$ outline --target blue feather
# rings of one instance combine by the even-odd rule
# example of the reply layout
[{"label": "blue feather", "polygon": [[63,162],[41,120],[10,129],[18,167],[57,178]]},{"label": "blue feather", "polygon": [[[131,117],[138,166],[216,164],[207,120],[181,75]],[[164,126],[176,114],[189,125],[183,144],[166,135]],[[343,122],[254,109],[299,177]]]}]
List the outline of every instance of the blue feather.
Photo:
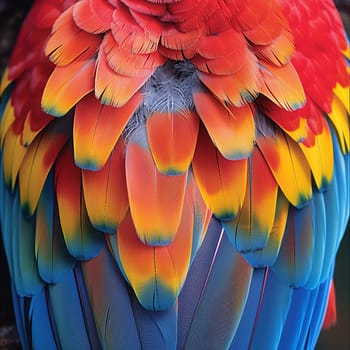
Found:
[{"label": "blue feather", "polygon": [[[57,348],[57,346],[53,331],[52,332],[51,322],[48,311],[47,306],[47,302],[46,289],[40,289],[42,290],[30,299],[29,313],[28,317],[30,322],[32,343],[31,346],[32,349],[44,350],[51,349],[53,350]],[[61,306],[62,310],[64,308]]]},{"label": "blue feather", "polygon": [[213,220],[206,235],[205,239],[191,267],[182,291],[179,297],[179,327],[178,348],[189,348],[224,349],[230,345],[241,317],[246,302],[253,269],[233,247],[228,238],[223,232],[219,223]]},{"label": "blue feather", "polygon": [[253,330],[250,337],[249,348],[256,349],[277,349],[283,329],[283,326],[286,320],[288,311],[291,303],[292,293],[292,289],[285,282],[280,280],[274,272],[267,268],[266,281],[260,288],[261,294],[260,301]]},{"label": "blue feather", "polygon": [[312,349],[315,347],[322,325],[327,307],[328,297],[329,292],[330,284],[332,280],[333,272],[333,266],[332,266],[329,277],[326,281],[319,286],[318,291],[317,299],[315,303],[315,307],[313,315],[310,322],[310,328],[308,340],[309,340],[310,348]]},{"label": "blue feather", "polygon": [[304,321],[308,307],[311,292],[303,288],[299,288],[293,290],[291,303],[281,338],[279,345],[279,349],[297,349],[298,342],[304,326]]},{"label": "blue feather", "polygon": [[255,318],[259,307],[261,294],[265,279],[265,273],[266,269],[258,268],[260,269],[254,269],[254,271],[245,308],[243,313],[237,330],[234,338],[230,346],[229,350],[244,349],[248,349],[249,344],[250,340],[250,336],[253,332],[254,322],[255,324]]},{"label": "blue feather", "polygon": [[38,204],[36,215],[35,250],[37,260],[39,273],[42,279],[49,283],[56,283],[61,280],[67,271],[71,270],[75,261],[69,254],[65,245],[62,232],[59,223],[59,219],[56,204],[55,206],[54,183],[53,169],[49,174],[43,189]]},{"label": "blue feather", "polygon": [[102,349],[101,344],[98,337],[97,331],[89,301],[83,277],[80,263],[77,263],[74,269],[75,281],[76,283],[81,305],[85,324],[87,332],[92,349],[97,350]]},{"label": "blue feather", "polygon": [[35,235],[35,221],[33,217],[29,218],[25,218],[23,215],[19,200],[18,190],[16,190],[13,197],[12,216],[12,252],[14,271],[14,276],[15,284],[18,294],[22,296],[31,296],[37,293],[43,286],[43,282],[38,274],[37,265],[35,257],[35,249],[34,245]]},{"label": "blue feather", "polygon": [[315,342],[320,330],[321,324],[315,325],[312,323],[317,320],[323,320],[324,314],[326,309],[326,305],[327,299],[324,297],[328,295],[329,286],[333,273],[331,273],[329,277],[326,281],[310,292],[310,296],[308,305],[305,311],[305,318],[301,328],[301,332],[298,344],[296,349],[313,349],[315,346]]},{"label": "blue feather", "polygon": [[308,280],[304,286],[304,288],[311,289],[315,288],[320,284],[321,280],[321,276],[325,252],[327,244],[326,237],[327,237],[326,228],[326,212],[323,193],[315,191],[311,200],[312,212],[313,227],[313,231],[315,236],[314,242],[314,246],[311,263],[312,267]]},{"label": "blue feather", "polygon": [[87,294],[89,298],[92,312],[96,325],[100,342],[104,349],[173,349],[176,343],[176,305],[164,312],[150,312],[144,309],[139,305],[133,292],[124,279],[119,269],[109,251],[103,249],[101,253],[95,258],[89,261],[81,263]]},{"label": "blue feather", "polygon": [[12,298],[14,314],[15,316],[17,330],[23,350],[29,350],[27,332],[25,328],[24,302],[24,297],[20,297],[17,293],[15,288],[14,283],[11,283]]},{"label": "blue feather", "polygon": [[78,291],[73,270],[70,270],[70,272],[65,274],[65,278],[57,284],[53,284],[48,287],[48,302],[50,305],[50,313],[53,326],[55,328],[59,343],[63,349],[75,348],[78,349],[90,349],[90,344],[86,329]]},{"label": "blue feather", "polygon": [[312,214],[312,207],[309,201],[301,208],[290,207],[286,226],[278,258],[272,268],[278,275],[282,279],[291,285],[296,286],[303,286],[309,278],[311,272],[313,251],[314,251],[314,236]]},{"label": "blue feather", "polygon": [[329,276],[330,270],[333,264],[338,247],[344,232],[349,215],[348,187],[346,181],[350,175],[349,168],[345,165],[350,157],[342,155],[334,130],[331,128],[333,138],[334,160],[334,175],[332,181],[323,194],[324,198],[326,214],[326,247],[320,280],[323,281]]}]

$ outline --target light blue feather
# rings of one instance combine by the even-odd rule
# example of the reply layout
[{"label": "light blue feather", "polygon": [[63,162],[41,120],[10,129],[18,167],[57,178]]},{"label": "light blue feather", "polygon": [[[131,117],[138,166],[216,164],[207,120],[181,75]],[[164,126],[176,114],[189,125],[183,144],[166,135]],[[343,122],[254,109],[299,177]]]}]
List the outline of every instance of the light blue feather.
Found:
[{"label": "light blue feather", "polygon": [[310,322],[310,328],[308,340],[309,340],[310,347],[312,350],[315,346],[318,339],[319,335],[323,322],[328,303],[328,299],[330,284],[332,280],[333,274],[333,265],[330,272],[329,278],[319,286],[317,298],[313,315]]},{"label": "light blue feather", "polygon": [[302,332],[303,326],[305,328],[304,321],[310,300],[310,296],[311,292],[303,288],[298,288],[293,290],[291,303],[289,309],[286,321],[284,325],[283,331],[279,345],[278,349],[297,349],[299,339]]},{"label": "light blue feather", "polygon": [[325,253],[327,245],[326,221],[327,215],[325,207],[324,198],[323,193],[315,191],[311,200],[312,214],[314,238],[314,246],[311,263],[312,267],[311,272],[307,281],[304,285],[304,288],[311,289],[316,288],[321,282],[321,277],[324,258]]},{"label": "light blue feather", "polygon": [[267,276],[266,283],[261,290],[261,303],[259,306],[249,344],[249,349],[277,349],[282,334],[283,328],[291,302],[292,294],[292,289],[285,282],[280,280],[274,272],[269,269]]}]

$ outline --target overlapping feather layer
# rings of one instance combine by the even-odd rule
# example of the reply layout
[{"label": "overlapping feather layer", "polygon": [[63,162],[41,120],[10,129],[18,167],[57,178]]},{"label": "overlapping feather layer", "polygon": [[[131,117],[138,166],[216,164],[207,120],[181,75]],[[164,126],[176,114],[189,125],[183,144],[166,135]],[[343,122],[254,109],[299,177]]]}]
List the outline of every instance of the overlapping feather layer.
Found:
[{"label": "overlapping feather layer", "polygon": [[[21,217],[14,239],[21,240],[20,231],[28,231],[29,245],[20,244],[30,260],[30,280],[21,269],[13,241],[5,245],[17,291],[21,295],[33,295],[45,284],[58,282],[71,270],[74,260],[89,261],[82,275],[89,276],[95,260],[104,265],[107,253],[113,256],[121,273],[144,308],[157,311],[172,309],[189,276],[188,272],[202,246],[212,215],[222,223],[227,236],[213,243],[221,254],[212,253],[214,271],[228,261],[234,281],[242,279],[238,299],[230,301],[239,315],[228,320],[227,335],[223,336],[222,344],[230,345],[249,292],[253,270],[250,266],[269,269],[289,285],[311,289],[328,280],[340,238],[349,214],[349,207],[340,209],[340,194],[346,174],[344,157],[349,151],[349,72],[342,54],[349,50],[338,18],[328,3],[310,2],[310,8],[319,10],[319,15],[301,11],[301,1],[175,1],[83,0],[66,2],[37,1],[29,15],[2,83],[3,94],[1,127],[2,177],[7,187],[2,192],[2,224],[5,237],[12,218],[3,210],[5,203],[12,203],[14,217]],[[194,345],[204,328],[200,307],[186,341]],[[203,286],[211,292],[200,299],[216,294],[204,278]],[[224,277],[221,288],[235,288]],[[336,234],[332,234],[337,215],[341,215]],[[86,285],[88,295],[99,292]],[[245,271],[241,278],[237,267]],[[226,247],[228,240],[234,247]],[[103,248],[107,244],[110,254]]]}]

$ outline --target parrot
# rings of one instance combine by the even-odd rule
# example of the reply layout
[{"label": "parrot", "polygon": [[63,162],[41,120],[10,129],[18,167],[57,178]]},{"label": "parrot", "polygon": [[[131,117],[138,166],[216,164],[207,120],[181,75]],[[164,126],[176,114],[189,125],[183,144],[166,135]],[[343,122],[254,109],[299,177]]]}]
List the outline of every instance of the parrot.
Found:
[{"label": "parrot", "polygon": [[337,251],[349,220],[350,136],[349,114],[350,46],[334,2],[329,0],[35,0],[24,21],[11,56],[1,78],[0,129],[0,219],[3,242],[11,279],[13,306],[19,338],[23,349],[229,350],[262,349],[315,349],[321,329],[329,327],[336,321],[335,292],[333,273]]}]

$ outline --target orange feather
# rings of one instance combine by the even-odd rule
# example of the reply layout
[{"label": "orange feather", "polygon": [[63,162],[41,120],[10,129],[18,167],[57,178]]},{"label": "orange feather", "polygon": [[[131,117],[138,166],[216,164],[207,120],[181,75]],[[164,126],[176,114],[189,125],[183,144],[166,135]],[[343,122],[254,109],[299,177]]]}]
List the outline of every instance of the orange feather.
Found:
[{"label": "orange feather", "polygon": [[208,132],[213,142],[223,156],[228,159],[238,159],[247,157],[252,151],[255,138],[255,128],[252,110],[250,106],[244,106],[240,108],[228,107],[209,93],[200,91],[193,93],[193,98],[196,109]]},{"label": "orange feather", "polygon": [[224,220],[232,220],[242,206],[245,194],[247,181],[247,159],[237,160],[228,160],[224,158],[211,142],[209,137],[202,126],[199,133],[196,151],[192,164],[193,172],[200,191],[204,200],[215,216]]},{"label": "orange feather", "polygon": [[197,114],[193,112],[189,111],[188,112],[168,113],[164,113],[154,112],[147,120],[146,124],[148,141],[152,155],[158,170],[162,173],[174,174],[184,172],[188,169],[193,157],[197,140],[199,121]]},{"label": "orange feather", "polygon": [[126,154],[126,175],[131,214],[139,237],[142,242],[153,245],[166,245],[173,241],[177,230],[179,226],[182,212],[187,178],[187,172],[179,175],[163,175],[157,169],[149,152],[136,143],[129,141]]},{"label": "orange feather", "polygon": [[92,92],[78,103],[75,110],[73,130],[74,154],[75,161],[78,166],[85,169],[97,170],[103,167],[130,118],[138,107],[142,100],[141,94],[137,93],[123,106],[119,108],[103,105],[95,97]]},{"label": "orange feather", "polygon": [[81,30],[75,23],[73,19],[73,7],[72,7],[62,14],[55,23],[52,34],[45,48],[45,53],[57,66],[64,66],[78,59],[81,61],[92,58],[97,51],[101,41],[100,37]]},{"label": "orange feather", "polygon": [[150,70],[146,74],[139,77],[131,77],[118,74],[109,67],[105,53],[101,49],[97,60],[97,64],[95,82],[95,94],[98,99],[101,98],[101,102],[115,107],[120,107],[126,104],[130,99],[141,87],[148,79],[152,74],[154,70]]},{"label": "orange feather", "polygon": [[44,90],[42,98],[42,107],[45,112],[57,116],[64,116],[79,100],[92,91],[94,87],[93,78],[95,62],[94,60],[86,60],[84,61],[77,61],[65,66],[57,66],[50,77]]},{"label": "orange feather", "polygon": [[123,141],[119,140],[107,162],[102,169],[96,171],[82,170],[82,180],[84,193],[84,197],[89,218],[94,227],[103,232],[110,233],[114,233],[118,225],[122,221],[126,214],[129,204],[126,186],[125,169],[124,157],[125,147]]}]

